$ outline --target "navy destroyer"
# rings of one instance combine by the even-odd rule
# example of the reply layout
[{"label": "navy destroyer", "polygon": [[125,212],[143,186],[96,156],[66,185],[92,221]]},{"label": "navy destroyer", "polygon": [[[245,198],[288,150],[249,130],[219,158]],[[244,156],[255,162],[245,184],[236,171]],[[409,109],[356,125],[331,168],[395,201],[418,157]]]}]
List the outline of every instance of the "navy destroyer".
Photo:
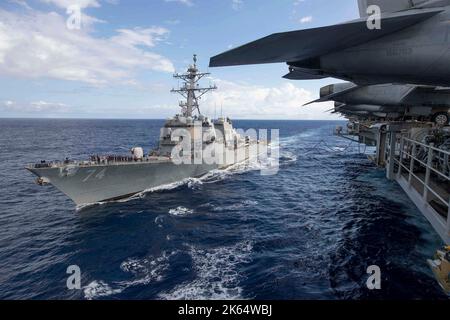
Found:
[{"label": "navy destroyer", "polygon": [[192,178],[199,178],[214,170],[221,170],[245,161],[256,156],[263,146],[267,147],[267,143],[247,136],[240,135],[234,128],[230,119],[222,117],[214,121],[201,114],[199,106],[199,99],[207,93],[218,88],[214,85],[202,89],[198,84],[200,80],[210,73],[200,73],[197,67],[197,58],[194,54],[194,62],[189,67],[186,73],[173,75],[184,82],[180,89],[173,89],[172,92],[180,94],[186,99],[180,103],[181,113],[167,120],[162,129],[158,147],[145,154],[143,148],[135,147],[131,149],[131,154],[127,156],[110,155],[102,156],[92,156],[88,161],[75,161],[67,160],[60,162],[46,162],[30,165],[26,168],[38,177],[36,182],[40,185],[51,184],[73,200],[78,207],[94,203],[114,201],[124,199],[151,189]]}]

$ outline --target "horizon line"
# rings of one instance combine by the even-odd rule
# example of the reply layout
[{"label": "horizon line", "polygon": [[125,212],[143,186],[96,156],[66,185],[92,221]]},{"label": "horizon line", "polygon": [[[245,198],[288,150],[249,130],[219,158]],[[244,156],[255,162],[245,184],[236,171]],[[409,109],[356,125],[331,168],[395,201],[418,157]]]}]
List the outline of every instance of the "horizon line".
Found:
[{"label": "horizon line", "polygon": [[[59,117],[1,117],[0,115],[0,120],[138,120],[142,121],[153,120],[164,121],[169,118],[78,118],[74,117],[69,118]],[[231,121],[291,121],[349,121],[346,119],[261,119],[239,118],[232,118]]]}]

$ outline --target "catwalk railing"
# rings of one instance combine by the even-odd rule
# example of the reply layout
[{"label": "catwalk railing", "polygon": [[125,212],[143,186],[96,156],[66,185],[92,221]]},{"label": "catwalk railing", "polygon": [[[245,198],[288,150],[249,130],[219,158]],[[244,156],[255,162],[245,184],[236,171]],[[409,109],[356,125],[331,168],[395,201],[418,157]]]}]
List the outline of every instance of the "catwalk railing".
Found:
[{"label": "catwalk railing", "polygon": [[393,133],[393,138],[387,146],[386,154],[388,177],[397,180],[404,190],[421,210],[445,242],[450,242],[450,151],[444,150],[436,147],[432,144],[427,144],[410,139],[404,136],[400,138]]}]

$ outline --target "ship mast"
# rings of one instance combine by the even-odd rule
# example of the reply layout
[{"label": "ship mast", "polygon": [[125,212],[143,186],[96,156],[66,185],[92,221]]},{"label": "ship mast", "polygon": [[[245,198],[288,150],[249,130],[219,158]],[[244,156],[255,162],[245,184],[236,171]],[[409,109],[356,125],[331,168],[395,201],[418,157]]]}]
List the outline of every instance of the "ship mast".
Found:
[{"label": "ship mast", "polygon": [[174,78],[183,80],[183,84],[181,88],[177,89],[172,89],[171,92],[180,94],[187,100],[180,102],[180,106],[182,110],[182,115],[185,117],[192,117],[195,110],[197,110],[199,115],[201,114],[199,106],[199,101],[203,95],[218,88],[214,85],[209,87],[201,88],[198,83],[203,77],[210,75],[210,73],[200,73],[196,65],[197,61],[197,56],[198,55],[194,54],[193,59],[193,64],[189,66],[187,72],[182,74],[175,74]]}]

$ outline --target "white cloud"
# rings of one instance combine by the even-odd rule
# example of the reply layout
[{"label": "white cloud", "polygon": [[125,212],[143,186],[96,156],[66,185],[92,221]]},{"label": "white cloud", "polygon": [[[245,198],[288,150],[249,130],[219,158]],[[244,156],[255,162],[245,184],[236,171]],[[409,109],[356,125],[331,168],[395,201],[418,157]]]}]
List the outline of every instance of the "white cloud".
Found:
[{"label": "white cloud", "polygon": [[165,0],[165,2],[175,2],[188,6],[193,6],[194,4],[192,0]]},{"label": "white cloud", "polygon": [[[340,119],[338,116],[325,112],[333,107],[333,103],[318,104],[302,107],[305,103],[315,99],[312,93],[289,82],[273,87],[260,86],[238,83],[217,79],[210,79],[218,85],[219,90],[205,96],[200,102],[200,108],[203,114],[213,117],[214,115],[219,116],[222,108],[224,116],[229,116],[233,119],[262,119],[267,120],[271,119],[294,120],[333,120]],[[13,101],[5,101],[0,104],[0,113],[4,116],[17,116],[26,115],[38,117],[76,117],[95,118],[99,117],[122,118],[163,118],[172,116],[179,112],[175,97],[172,103],[158,103],[146,105],[131,104],[125,109],[102,104],[93,106],[86,105],[74,107],[61,103],[55,103],[43,101],[39,101],[28,103],[20,103]],[[153,91],[159,94],[169,89],[160,84],[156,83],[144,90]]]},{"label": "white cloud", "polygon": [[100,5],[99,1],[95,0],[39,0],[42,2],[55,5],[61,8],[67,9],[68,8],[75,5],[80,7],[81,8],[96,7],[96,8],[100,7]]},{"label": "white cloud", "polygon": [[[54,5],[61,8],[66,9],[71,6],[78,6],[83,9],[85,8],[94,7],[92,8],[97,8],[101,7],[101,2],[104,2],[108,4],[115,5],[119,4],[121,0],[40,0],[41,2]],[[26,1],[24,0],[14,0],[17,1]]]},{"label": "white cloud", "polygon": [[168,19],[170,20],[166,20],[165,23],[171,25],[177,25],[181,23],[181,21],[177,19]]},{"label": "white cloud", "polygon": [[13,3],[19,6],[28,10],[31,10],[32,9],[25,0],[9,0],[9,2]]},{"label": "white cloud", "polygon": [[163,72],[174,72],[174,67],[169,59],[148,50],[164,39],[170,32],[166,29],[157,27],[151,28],[119,29],[114,37],[106,38],[96,38],[89,32],[89,28],[83,28],[79,30],[70,30],[66,28],[66,17],[53,12],[47,13],[36,11],[27,12],[23,14],[0,10],[0,74],[28,78],[50,78],[64,80],[80,81],[94,85],[104,85],[110,83],[129,83],[134,81],[134,76],[137,71],[148,70]]},{"label": "white cloud", "polygon": [[312,16],[307,16],[303,17],[298,21],[302,24],[308,23],[312,22],[313,18]]},{"label": "white cloud", "polygon": [[325,111],[331,108],[331,104],[318,104],[307,107],[302,107],[302,105],[315,99],[312,93],[304,89],[300,88],[289,82],[284,83],[276,87],[267,87],[242,84],[217,79],[213,81],[218,85],[219,89],[213,93],[207,96],[201,104],[201,109],[211,115],[213,115],[215,109],[220,111],[223,105],[223,113],[234,118],[261,119],[336,119],[336,116],[325,113]]},{"label": "white cloud", "polygon": [[143,28],[127,29],[121,29],[117,30],[118,34],[110,39],[122,46],[132,48],[137,46],[154,47],[156,43],[166,39],[166,37],[169,32],[167,29],[160,27],[152,27],[154,28],[141,29]]},{"label": "white cloud", "polygon": [[237,10],[239,10],[243,7],[244,3],[244,1],[242,0],[232,0],[232,6],[233,10],[239,11]]},{"label": "white cloud", "polygon": [[59,113],[67,113],[70,109],[66,104],[60,103],[56,103],[43,101],[39,101],[26,103],[21,103],[14,101],[8,100],[0,103],[0,111],[5,114],[40,114],[45,115]]}]

